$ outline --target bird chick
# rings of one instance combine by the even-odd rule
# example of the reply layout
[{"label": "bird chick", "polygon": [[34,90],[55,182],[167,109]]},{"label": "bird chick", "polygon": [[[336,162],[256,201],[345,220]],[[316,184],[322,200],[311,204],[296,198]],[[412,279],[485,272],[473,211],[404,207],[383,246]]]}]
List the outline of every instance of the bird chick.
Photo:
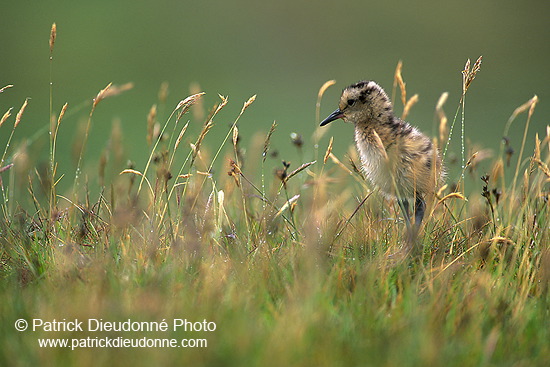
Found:
[{"label": "bird chick", "polygon": [[355,125],[355,143],[361,159],[363,171],[370,182],[377,187],[388,197],[397,199],[403,211],[408,227],[410,227],[409,200],[414,200],[415,234],[422,221],[426,206],[425,196],[432,193],[442,180],[442,163],[439,153],[432,143],[430,139],[414,127],[394,115],[391,101],[383,89],[373,81],[360,81],[344,89],[341,96],[338,109],[321,122],[321,127],[340,118]]}]

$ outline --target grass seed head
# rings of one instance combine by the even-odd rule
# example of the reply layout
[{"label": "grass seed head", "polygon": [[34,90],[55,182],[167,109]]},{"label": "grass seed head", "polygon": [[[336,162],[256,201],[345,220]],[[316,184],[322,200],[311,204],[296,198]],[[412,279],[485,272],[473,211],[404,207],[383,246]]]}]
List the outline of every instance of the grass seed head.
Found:
[{"label": "grass seed head", "polygon": [[176,150],[180,143],[186,131],[189,124],[189,123],[190,122],[186,123],[182,129],[181,128],[180,134],[179,134],[174,147],[174,150]]},{"label": "grass seed head", "polygon": [[93,108],[95,108],[100,101],[104,99],[107,94],[107,92],[112,85],[112,82],[108,84],[104,89],[100,90],[96,97],[93,100]]},{"label": "grass seed head", "polygon": [[465,94],[473,81],[480,70],[481,65],[482,61],[482,56],[480,56],[476,61],[471,69],[470,68],[470,64],[471,62],[469,58],[467,61],[464,70],[462,71],[463,79],[463,95]]},{"label": "grass seed head", "polygon": [[49,41],[50,55],[53,53],[57,32],[57,30],[56,23],[53,23],[51,27],[51,29]]},{"label": "grass seed head", "polygon": [[436,113],[439,120],[439,136],[440,144],[444,143],[448,130],[447,124],[448,120],[444,111],[443,106],[447,100],[448,96],[448,92],[444,92],[440,97],[437,103],[436,108]]},{"label": "grass seed head", "polygon": [[111,81],[105,88],[101,90],[93,101],[93,107],[95,108],[99,102],[107,98],[117,96],[126,91],[131,90],[134,86],[133,82],[126,83],[122,85],[113,85]]},{"label": "grass seed head", "polygon": [[395,90],[397,86],[399,86],[401,95],[401,99],[403,106],[405,106],[407,101],[406,96],[406,84],[403,79],[401,73],[403,64],[401,60],[399,60],[399,61],[396,68],[394,76],[394,92],[392,96],[392,101],[395,97]]},{"label": "grass seed head", "polygon": [[11,88],[14,86],[12,85],[7,85],[1,88],[0,89],[0,93],[3,93],[6,89]]},{"label": "grass seed head", "polygon": [[[287,181],[289,180],[296,175],[310,166],[316,163],[316,161],[312,161],[312,162],[305,163],[293,171],[285,177],[285,181]],[[284,166],[287,168],[288,168],[289,164],[288,166]]]},{"label": "grass seed head", "polygon": [[195,144],[193,149],[194,151],[194,157],[196,157],[196,156],[200,150],[201,146],[202,143],[205,137],[213,126],[213,121],[209,120],[206,125],[204,125]]},{"label": "grass seed head", "polygon": [[233,129],[232,140],[235,151],[236,150],[238,149],[239,135],[239,133],[237,125],[235,125]]},{"label": "grass seed head", "polygon": [[271,138],[277,126],[276,122],[274,120],[269,131],[264,142],[264,145],[262,153],[262,158],[263,162],[265,162],[270,143]]},{"label": "grass seed head", "polygon": [[241,111],[241,114],[255,101],[256,97],[256,95],[254,95],[251,97],[245,102]]},{"label": "grass seed head", "polygon": [[26,98],[22,106],[16,116],[15,124],[14,125],[14,129],[18,126],[21,121],[22,116],[27,106],[29,98]]},{"label": "grass seed head", "polygon": [[175,110],[179,110],[181,107],[181,110],[180,115],[184,114],[191,106],[197,102],[199,98],[203,96],[205,94],[204,92],[200,92],[192,95],[179,102]]},{"label": "grass seed head", "polygon": [[535,163],[537,163],[541,171],[549,178],[550,178],[550,169],[547,164],[542,161],[539,159],[534,159]]},{"label": "grass seed head", "polygon": [[158,96],[158,98],[159,102],[163,104],[166,103],[167,98],[169,94],[169,83],[165,81],[165,82],[162,83],[159,89]]},{"label": "grass seed head", "polygon": [[13,110],[13,107],[10,107],[5,113],[0,120],[0,128],[4,123],[11,115],[11,111]]},{"label": "grass seed head", "polygon": [[68,107],[68,103],[65,103],[63,106],[59,116],[57,120],[56,130],[58,129],[63,118],[65,114]]},{"label": "grass seed head", "polygon": [[511,120],[515,119],[518,115],[528,110],[531,111],[538,102],[538,96],[534,95],[532,98],[520,106],[515,109],[511,117],[510,118]]},{"label": "grass seed head", "polygon": [[230,176],[235,180],[235,184],[239,187],[240,187],[240,176],[242,172],[240,168],[236,162],[231,159],[229,160],[230,170],[226,173]]},{"label": "grass seed head", "polygon": [[157,106],[158,105],[154,104],[149,111],[147,118],[147,141],[148,145],[151,145],[153,141],[154,135],[154,126],[156,121],[157,113]]},{"label": "grass seed head", "polygon": [[402,119],[406,119],[409,113],[411,108],[418,102],[419,98],[418,94],[414,94],[406,103],[403,111],[402,118]]}]

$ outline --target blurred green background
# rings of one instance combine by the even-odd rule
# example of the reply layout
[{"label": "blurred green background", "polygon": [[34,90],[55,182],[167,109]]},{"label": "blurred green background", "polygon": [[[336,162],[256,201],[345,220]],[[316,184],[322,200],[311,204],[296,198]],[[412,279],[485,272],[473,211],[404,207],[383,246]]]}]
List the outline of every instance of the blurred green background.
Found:
[{"label": "blurred green background", "polygon": [[[312,156],[310,137],[316,125],[315,110],[317,91],[326,80],[335,79],[338,83],[325,94],[321,110],[321,118],[335,109],[342,88],[361,79],[375,79],[391,93],[394,70],[399,59],[404,61],[403,73],[409,97],[418,92],[420,99],[407,120],[435,135],[434,108],[441,93],[450,92],[445,110],[451,121],[459,101],[464,61],[484,55],[482,69],[468,93],[466,101],[466,134],[471,142],[498,149],[505,123],[515,108],[537,94],[540,98],[528,136],[531,145],[536,131],[543,137],[550,112],[549,60],[550,54],[549,2],[543,0],[402,1],[224,1],[125,0],[121,1],[18,1],[4,0],[0,12],[0,87],[10,83],[15,86],[0,95],[0,114],[14,106],[13,117],[0,130],[0,147],[4,147],[14,116],[26,97],[32,98],[14,138],[15,146],[47,124],[49,109],[49,35],[51,24],[56,21],[58,34],[54,52],[54,110],[56,115],[66,101],[70,109],[61,127],[58,145],[61,173],[72,168],[71,149],[79,121],[86,120],[90,108],[76,109],[83,101],[90,100],[110,82],[117,84],[134,82],[134,89],[100,104],[95,114],[85,159],[96,164],[101,151],[106,146],[113,120],[121,119],[128,156],[142,168],[149,153],[146,147],[146,117],[162,82],[169,81],[170,93],[166,109],[170,110],[182,99],[189,95],[189,84],[197,82],[206,93],[204,106],[209,107],[218,101],[217,93],[229,96],[229,104],[219,116],[206,144],[216,148],[245,101],[255,93],[259,96],[239,122],[244,147],[254,132],[267,132],[274,119],[279,125],[274,137],[274,149],[284,152],[278,159],[297,160],[296,153],[290,144],[290,132],[298,132],[304,136],[304,161]],[[335,152],[343,153],[352,142],[352,126],[333,123],[320,148],[324,152],[329,135],[335,135]],[[519,151],[526,115],[515,121],[510,133],[513,147]],[[44,134],[33,142],[28,151],[47,159],[48,137]],[[189,132],[199,132],[201,122],[196,121]],[[402,107],[398,102],[396,109],[400,114]]]}]

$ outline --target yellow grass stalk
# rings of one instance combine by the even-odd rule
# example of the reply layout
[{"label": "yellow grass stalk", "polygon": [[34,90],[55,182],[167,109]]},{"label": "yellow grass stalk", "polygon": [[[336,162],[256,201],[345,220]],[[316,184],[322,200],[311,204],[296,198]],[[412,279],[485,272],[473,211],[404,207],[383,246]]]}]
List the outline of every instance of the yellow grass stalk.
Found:
[{"label": "yellow grass stalk", "polygon": [[[513,115],[517,115],[516,112],[519,114],[525,110],[527,104],[528,106],[528,115],[524,130],[520,151],[518,157],[512,188],[513,193],[515,191],[517,179],[522,161],[523,154],[525,146],[528,131],[532,115],[533,115],[535,107],[538,102],[538,96],[534,95],[528,102],[516,110]],[[517,112],[519,109],[523,109],[519,112]]]},{"label": "yellow grass stalk", "polygon": [[333,86],[337,82],[334,80],[329,80],[322,85],[318,92],[317,100],[316,105],[316,127],[313,136],[313,141],[316,145],[324,135],[328,129],[321,129],[319,125],[320,121],[320,111],[321,101],[324,94],[329,87]]},{"label": "yellow grass stalk", "polygon": [[333,138],[331,135],[328,146],[323,159],[323,164],[327,164],[326,163],[332,151],[333,143]]},{"label": "yellow grass stalk", "polygon": [[320,108],[322,97],[328,88],[336,83],[336,81],[334,80],[329,80],[324,83],[319,90],[318,93],[316,105],[316,121],[317,125],[319,124],[320,120]]}]

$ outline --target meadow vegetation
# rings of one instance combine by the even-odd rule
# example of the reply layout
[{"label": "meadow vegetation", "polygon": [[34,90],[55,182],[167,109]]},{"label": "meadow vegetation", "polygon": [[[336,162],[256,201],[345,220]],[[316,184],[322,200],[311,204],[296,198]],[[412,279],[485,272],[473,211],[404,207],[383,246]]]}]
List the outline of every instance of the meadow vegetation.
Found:
[{"label": "meadow vegetation", "polygon": [[[18,125],[24,122],[26,101],[15,115],[10,107],[0,122],[1,135],[11,134],[1,158],[0,285],[0,365],[174,365],[349,366],[354,365],[425,366],[542,366],[550,360],[549,286],[550,282],[550,206],[549,202],[550,126],[544,136],[535,136],[533,153],[525,149],[529,126],[538,100],[536,96],[516,109],[504,127],[502,149],[491,156],[483,149],[473,149],[462,134],[462,161],[453,164],[447,149],[455,123],[464,126],[465,95],[479,69],[481,59],[470,68],[469,61],[463,73],[463,94],[450,124],[443,109],[448,95],[443,95],[434,114],[439,136],[434,140],[446,154],[445,161],[450,168],[446,186],[435,193],[418,240],[422,254],[397,259],[405,226],[396,203],[387,201],[364,181],[351,137],[349,151],[341,157],[332,152],[333,140],[323,136],[330,131],[317,129],[311,138],[293,136],[287,148],[298,150],[302,163],[280,162],[273,171],[271,141],[278,124],[251,137],[240,136],[239,126],[246,123],[246,110],[253,107],[255,96],[246,101],[221,140],[208,140],[219,113],[229,102],[225,96],[206,113],[200,90],[178,103],[169,116],[161,116],[157,107],[166,101],[167,86],[163,87],[144,124],[150,159],[139,164],[126,162],[121,141],[123,131],[114,124],[108,149],[98,153],[86,146],[94,112],[107,99],[132,87],[109,85],[94,97],[83,133],[74,146],[75,171],[57,172],[57,137],[71,105],[50,113],[48,165],[41,165],[25,152],[25,144],[14,144]],[[12,325],[19,318],[159,321],[179,318],[214,321],[218,328],[212,332],[149,332],[147,338],[207,338],[209,348],[81,348],[38,348],[37,337],[81,338],[121,334],[17,332]],[[399,90],[405,115],[417,100],[406,96],[406,89],[398,66],[394,96]],[[510,124],[525,122],[524,137],[506,137]],[[60,180],[73,180],[71,190],[60,193],[57,189]],[[202,123],[200,132],[192,136],[187,130],[190,124]],[[324,92],[334,83],[328,82],[319,91],[318,109]],[[53,28],[49,51],[53,53],[56,32]],[[123,337],[144,337],[143,333],[127,332]],[[482,163],[490,168],[481,172]]]}]

